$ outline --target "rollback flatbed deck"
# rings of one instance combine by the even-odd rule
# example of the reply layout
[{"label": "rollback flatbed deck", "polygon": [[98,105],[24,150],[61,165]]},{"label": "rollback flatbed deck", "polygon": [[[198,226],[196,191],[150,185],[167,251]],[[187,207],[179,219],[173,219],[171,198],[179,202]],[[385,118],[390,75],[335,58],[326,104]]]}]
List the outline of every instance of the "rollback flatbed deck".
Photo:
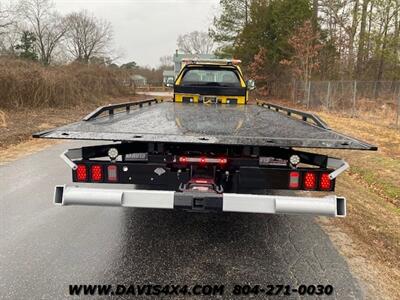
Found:
[{"label": "rollback flatbed deck", "polygon": [[51,130],[35,134],[34,137],[66,139],[122,141],[128,142],[167,143],[188,143],[207,144],[282,147],[322,148],[373,150],[377,148],[357,139],[332,131],[324,122],[315,115],[267,103],[258,103],[258,105],[197,105],[186,103],[165,102],[154,99],[150,99],[142,101],[105,106],[98,109],[79,122]]},{"label": "rollback flatbed deck", "polygon": [[[332,130],[316,115],[267,103],[258,103],[254,105],[239,105],[165,102],[153,99],[100,107],[81,121],[37,134],[33,137],[57,139],[67,139],[109,141],[114,143],[67,150],[62,157],[72,169],[73,185],[60,185],[55,188],[54,203],[60,205],[98,205],[214,211],[313,214],[336,216],[346,216],[346,199],[331,194],[334,190],[336,177],[348,167],[347,163],[340,159],[324,155],[301,151],[301,148],[347,149],[360,150],[377,150],[375,146]],[[316,198],[303,191],[323,193]]]}]

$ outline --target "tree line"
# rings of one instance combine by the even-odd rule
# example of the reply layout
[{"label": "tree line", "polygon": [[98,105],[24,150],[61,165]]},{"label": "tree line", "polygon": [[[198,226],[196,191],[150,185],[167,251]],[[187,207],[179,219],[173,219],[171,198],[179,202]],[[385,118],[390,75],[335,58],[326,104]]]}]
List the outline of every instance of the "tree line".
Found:
[{"label": "tree line", "polygon": [[307,81],[311,79],[332,80],[400,80],[400,0],[236,0],[220,0],[221,14],[215,17],[209,32],[214,41],[219,45],[217,52],[220,56],[233,56],[241,59],[254,75],[263,81],[275,81],[296,78]]},{"label": "tree line", "polygon": [[61,15],[55,8],[54,3],[50,0],[21,0],[7,6],[0,1],[0,54],[5,55],[16,56],[27,59],[38,61],[45,65],[49,65],[54,62],[76,61],[86,63],[93,61],[111,64],[111,45],[113,33],[111,24],[105,20],[97,18],[85,10],[70,13],[66,15]]}]

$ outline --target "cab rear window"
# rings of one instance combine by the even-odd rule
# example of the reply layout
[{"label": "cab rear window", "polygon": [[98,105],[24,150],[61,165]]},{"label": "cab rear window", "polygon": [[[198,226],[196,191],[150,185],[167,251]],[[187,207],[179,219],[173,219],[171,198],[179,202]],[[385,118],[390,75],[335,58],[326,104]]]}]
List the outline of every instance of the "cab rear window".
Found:
[{"label": "cab rear window", "polygon": [[188,69],[184,74],[181,81],[181,86],[218,86],[237,87],[241,87],[239,76],[235,70],[211,69]]}]

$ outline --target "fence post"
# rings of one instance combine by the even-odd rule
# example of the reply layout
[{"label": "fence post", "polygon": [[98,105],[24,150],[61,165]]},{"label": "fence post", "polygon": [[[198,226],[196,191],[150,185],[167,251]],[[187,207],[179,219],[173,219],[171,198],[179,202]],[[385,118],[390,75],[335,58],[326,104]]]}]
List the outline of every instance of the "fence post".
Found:
[{"label": "fence post", "polygon": [[354,84],[353,97],[352,112],[352,117],[354,117],[356,112],[356,105],[357,89],[357,82],[355,79]]},{"label": "fence post", "polygon": [[310,97],[311,85],[311,81],[308,81],[308,85],[307,90],[308,88],[307,99],[307,108],[310,108]]}]

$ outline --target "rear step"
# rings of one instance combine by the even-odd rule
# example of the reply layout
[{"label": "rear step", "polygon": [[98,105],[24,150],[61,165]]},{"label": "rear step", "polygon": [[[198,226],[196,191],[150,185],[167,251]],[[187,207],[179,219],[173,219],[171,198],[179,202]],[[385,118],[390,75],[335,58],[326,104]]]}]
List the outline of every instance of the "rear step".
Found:
[{"label": "rear step", "polygon": [[76,186],[60,186],[55,186],[54,201],[56,205],[118,206],[123,207],[158,208],[167,209],[211,210],[215,211],[234,212],[262,213],[271,214],[305,214],[322,215],[334,217],[346,217],[346,199],[332,195],[320,197],[287,196],[242,194],[226,193],[222,194],[201,192],[183,192],[127,189],[118,189],[88,188]]}]

